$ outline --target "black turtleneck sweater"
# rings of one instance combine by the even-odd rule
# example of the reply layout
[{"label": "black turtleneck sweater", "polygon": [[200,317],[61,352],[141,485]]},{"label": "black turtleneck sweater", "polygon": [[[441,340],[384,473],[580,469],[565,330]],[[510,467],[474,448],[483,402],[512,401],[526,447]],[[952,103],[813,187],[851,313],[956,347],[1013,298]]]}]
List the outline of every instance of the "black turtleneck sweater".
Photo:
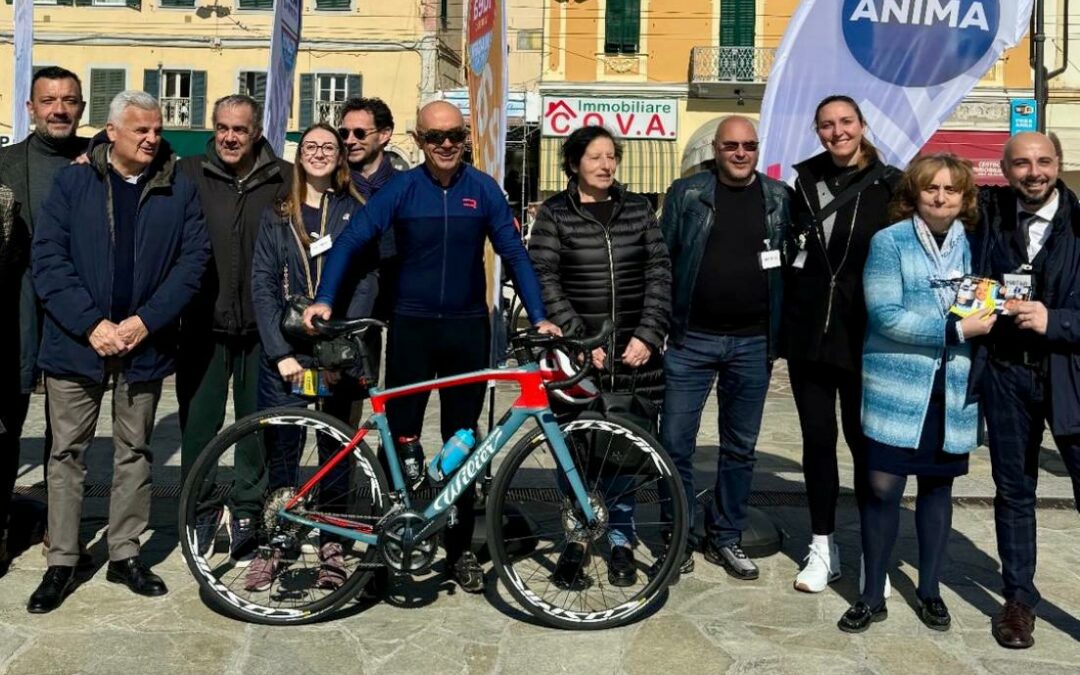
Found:
[{"label": "black turtleneck sweater", "polygon": [[87,139],[73,137],[59,141],[43,137],[33,132],[28,139],[28,173],[29,208],[32,214],[40,213],[41,208],[50,190],[56,173],[62,168],[70,164],[73,159],[85,151],[88,143]]}]

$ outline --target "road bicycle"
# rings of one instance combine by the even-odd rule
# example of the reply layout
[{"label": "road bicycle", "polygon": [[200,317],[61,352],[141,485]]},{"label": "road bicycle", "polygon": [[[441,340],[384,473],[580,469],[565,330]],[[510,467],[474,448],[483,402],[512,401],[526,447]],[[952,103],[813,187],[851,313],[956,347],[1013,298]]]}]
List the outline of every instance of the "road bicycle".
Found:
[{"label": "road bicycle", "polygon": [[[473,515],[456,513],[453,502],[493,464],[494,478],[486,505],[487,540],[495,573],[517,603],[547,626],[572,629],[606,629],[638,619],[658,607],[678,573],[689,523],[680,477],[671,459],[647,432],[628,421],[584,411],[556,417],[549,406],[549,393],[574,387],[589,374],[591,349],[608,339],[610,322],[599,335],[578,339],[523,332],[512,337],[516,365],[462,374],[390,389],[369,388],[371,415],[357,430],[320,411],[297,408],[272,408],[239,420],[212,439],[192,467],[181,494],[180,523],[182,553],[209,606],[235,618],[264,624],[301,624],[325,618],[357,598],[374,573],[383,568],[396,575],[422,575],[433,568],[441,531],[454,519]],[[407,484],[385,413],[388,400],[437,390],[453,396],[452,388],[489,382],[515,385],[518,393],[512,405],[452,474],[420,491]],[[319,340],[343,343],[358,351],[365,383],[372,371],[361,335],[384,325],[372,319],[317,322]],[[272,576],[253,584],[252,562],[246,567],[233,549],[231,522],[242,513],[255,514],[257,534],[251,541],[263,569],[272,567]],[[617,546],[630,544],[636,562],[631,576],[612,577],[611,556]],[[336,550],[345,572],[339,583],[322,583],[323,550]],[[571,372],[543,367],[557,351]],[[280,452],[282,434],[295,440],[296,452]],[[367,441],[376,435],[382,451],[377,455]],[[517,434],[518,440],[504,457],[499,454]]]}]

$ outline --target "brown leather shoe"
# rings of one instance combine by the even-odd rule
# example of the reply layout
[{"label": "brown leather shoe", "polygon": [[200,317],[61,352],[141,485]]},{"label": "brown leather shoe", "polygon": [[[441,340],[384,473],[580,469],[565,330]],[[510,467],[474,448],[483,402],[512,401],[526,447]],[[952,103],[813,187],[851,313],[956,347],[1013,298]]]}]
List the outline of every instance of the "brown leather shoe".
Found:
[{"label": "brown leather shoe", "polygon": [[1033,633],[1035,621],[1035,615],[1033,609],[1016,600],[1008,600],[993,623],[992,632],[993,636],[1002,647],[1013,649],[1024,649],[1029,648],[1034,644]]}]

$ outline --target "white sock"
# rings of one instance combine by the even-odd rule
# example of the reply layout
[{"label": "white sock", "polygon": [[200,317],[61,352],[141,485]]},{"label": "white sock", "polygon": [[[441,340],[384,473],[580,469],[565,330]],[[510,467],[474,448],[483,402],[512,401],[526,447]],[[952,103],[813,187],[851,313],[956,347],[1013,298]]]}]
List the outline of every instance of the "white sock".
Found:
[{"label": "white sock", "polygon": [[821,548],[830,549],[833,544],[833,534],[823,535],[813,534],[811,544],[813,546]]}]

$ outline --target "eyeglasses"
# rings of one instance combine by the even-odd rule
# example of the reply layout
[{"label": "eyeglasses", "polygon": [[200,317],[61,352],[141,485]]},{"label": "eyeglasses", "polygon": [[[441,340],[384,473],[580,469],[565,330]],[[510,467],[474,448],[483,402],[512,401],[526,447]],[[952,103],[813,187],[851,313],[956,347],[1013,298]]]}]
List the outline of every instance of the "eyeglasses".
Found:
[{"label": "eyeglasses", "polygon": [[746,141],[742,142],[732,141],[726,141],[724,142],[717,142],[717,147],[724,152],[736,152],[740,147],[747,152],[756,152],[759,147],[759,141]]},{"label": "eyeglasses", "polygon": [[304,157],[312,157],[316,155],[321,151],[324,156],[331,157],[338,155],[338,145],[331,143],[325,143],[321,144],[311,141],[301,144],[301,151]]},{"label": "eyeglasses", "polygon": [[358,141],[363,141],[368,136],[377,133],[378,129],[351,128],[342,127],[337,130],[339,135],[343,141],[347,141],[351,134]]},{"label": "eyeglasses", "polygon": [[436,146],[442,146],[447,139],[455,145],[463,143],[468,136],[468,132],[462,128],[456,128],[447,130],[429,130],[421,132],[418,130],[418,134],[424,143]]}]

